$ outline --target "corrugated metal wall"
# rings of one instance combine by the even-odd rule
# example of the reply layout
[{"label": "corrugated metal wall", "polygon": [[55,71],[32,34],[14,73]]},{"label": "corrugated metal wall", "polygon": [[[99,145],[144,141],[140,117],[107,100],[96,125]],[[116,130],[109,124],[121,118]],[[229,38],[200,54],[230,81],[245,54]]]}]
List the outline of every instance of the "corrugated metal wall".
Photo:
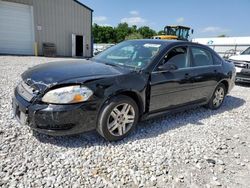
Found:
[{"label": "corrugated metal wall", "polygon": [[15,3],[19,3],[23,4],[32,5],[33,4],[33,0],[1,0],[3,1],[7,1]]},{"label": "corrugated metal wall", "polygon": [[92,49],[91,35],[92,15],[92,11],[72,0],[4,0],[7,1],[19,3],[28,4],[33,6],[34,21],[35,39],[38,44],[39,48],[39,54],[42,55],[42,42],[51,42],[56,44],[57,50],[57,54],[60,56],[72,56],[72,34],[83,35],[85,38],[88,49],[84,45],[85,51],[84,49],[85,54],[82,54],[86,57],[90,57]]}]

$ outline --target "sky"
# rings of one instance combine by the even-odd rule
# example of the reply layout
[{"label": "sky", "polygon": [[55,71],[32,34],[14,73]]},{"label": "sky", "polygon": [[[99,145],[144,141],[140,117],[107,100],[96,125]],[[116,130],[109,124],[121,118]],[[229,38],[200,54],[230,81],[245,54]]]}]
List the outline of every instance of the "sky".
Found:
[{"label": "sky", "polygon": [[126,22],[130,25],[144,26],[148,26],[157,31],[163,30],[166,25],[182,25],[189,26],[194,29],[193,37],[211,37],[225,34],[228,36],[250,36],[250,0],[182,0],[109,0],[78,0],[82,3],[94,10],[93,15],[93,22],[100,25],[115,26],[119,23]]}]

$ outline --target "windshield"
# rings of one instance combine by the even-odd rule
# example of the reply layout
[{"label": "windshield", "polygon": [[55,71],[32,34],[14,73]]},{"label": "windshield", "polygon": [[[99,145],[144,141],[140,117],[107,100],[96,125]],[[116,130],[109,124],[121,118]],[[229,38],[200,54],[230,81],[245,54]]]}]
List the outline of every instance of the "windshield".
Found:
[{"label": "windshield", "polygon": [[149,65],[162,48],[162,44],[156,41],[157,42],[145,41],[139,41],[133,40],[135,41],[126,41],[118,44],[108,49],[94,57],[93,60],[99,62],[116,66],[123,66],[129,68],[138,69],[142,69]]},{"label": "windshield", "polygon": [[242,55],[250,55],[250,47],[249,47],[244,51],[243,50]]},{"label": "windshield", "polygon": [[189,30],[187,29],[183,29],[185,28],[179,30],[179,34],[180,38],[185,39],[187,39],[189,35]]},{"label": "windshield", "polygon": [[165,31],[166,35],[171,35],[178,36],[177,31],[178,31],[177,28],[167,27],[166,26]]}]

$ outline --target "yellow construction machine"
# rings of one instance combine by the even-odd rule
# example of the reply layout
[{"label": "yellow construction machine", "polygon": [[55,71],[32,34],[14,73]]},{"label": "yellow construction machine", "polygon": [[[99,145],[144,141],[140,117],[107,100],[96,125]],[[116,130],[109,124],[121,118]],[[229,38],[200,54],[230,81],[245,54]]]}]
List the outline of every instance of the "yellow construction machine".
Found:
[{"label": "yellow construction machine", "polygon": [[159,35],[151,37],[154,39],[158,39],[173,40],[188,40],[188,39],[190,35],[190,33],[193,34],[193,29],[189,28],[191,27],[181,26],[166,26],[164,29],[164,33],[166,34],[162,35]]}]

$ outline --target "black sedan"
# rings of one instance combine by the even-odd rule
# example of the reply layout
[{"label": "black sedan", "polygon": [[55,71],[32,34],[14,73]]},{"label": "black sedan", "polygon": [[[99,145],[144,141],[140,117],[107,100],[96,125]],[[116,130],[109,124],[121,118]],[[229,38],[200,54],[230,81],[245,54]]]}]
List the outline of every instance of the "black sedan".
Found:
[{"label": "black sedan", "polygon": [[51,135],[65,135],[81,133],[86,131],[97,130],[101,136],[110,141],[119,140],[127,136],[139,121],[178,110],[203,105],[211,109],[218,109],[222,104],[226,94],[233,88],[235,79],[235,68],[233,64],[222,59],[212,50],[205,46],[189,42],[156,40],[135,40],[126,41],[112,47],[89,60],[76,60],[48,63],[33,67],[22,74],[22,82],[16,87],[13,102],[14,114],[22,124],[27,124],[35,131]]}]

